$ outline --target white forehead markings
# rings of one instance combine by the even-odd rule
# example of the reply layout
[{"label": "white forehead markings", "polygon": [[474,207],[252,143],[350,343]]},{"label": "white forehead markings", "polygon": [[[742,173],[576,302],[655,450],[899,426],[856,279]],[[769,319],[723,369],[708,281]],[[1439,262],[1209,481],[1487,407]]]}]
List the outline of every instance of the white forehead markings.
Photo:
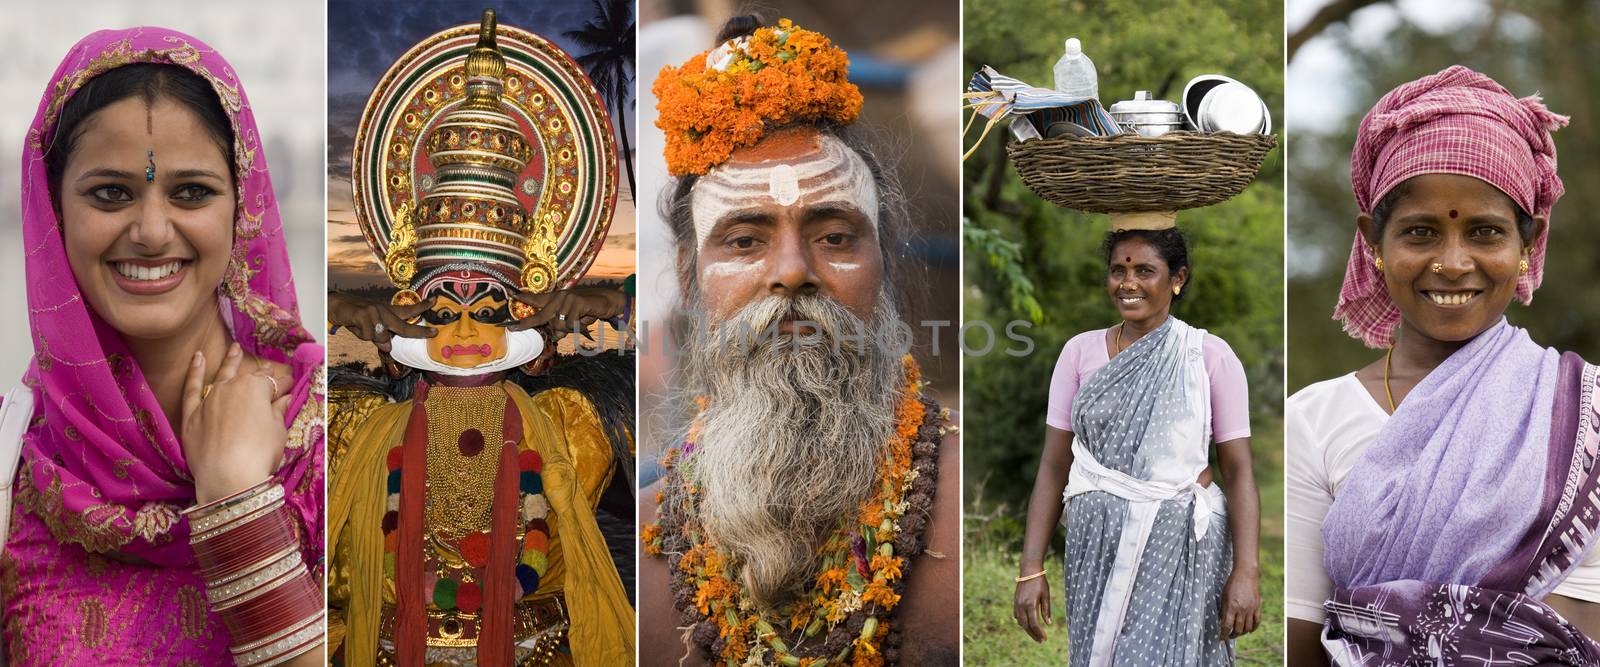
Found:
[{"label": "white forehead markings", "polygon": [[791,165],[781,164],[769,170],[769,196],[780,205],[789,206],[799,199],[799,184],[796,171]]},{"label": "white forehead markings", "polygon": [[765,260],[757,260],[753,262],[731,261],[725,261],[708,264],[703,268],[707,275],[717,277],[726,277],[732,275],[744,274],[764,268]]},{"label": "white forehead markings", "polygon": [[696,247],[701,246],[717,222],[735,212],[769,203],[789,206],[803,199],[809,203],[836,202],[858,208],[876,230],[878,223],[878,193],[870,169],[860,155],[835,137],[824,135],[818,141],[818,150],[792,163],[780,163],[773,166],[726,164],[714,168],[698,181],[691,196],[692,217],[696,233]]}]

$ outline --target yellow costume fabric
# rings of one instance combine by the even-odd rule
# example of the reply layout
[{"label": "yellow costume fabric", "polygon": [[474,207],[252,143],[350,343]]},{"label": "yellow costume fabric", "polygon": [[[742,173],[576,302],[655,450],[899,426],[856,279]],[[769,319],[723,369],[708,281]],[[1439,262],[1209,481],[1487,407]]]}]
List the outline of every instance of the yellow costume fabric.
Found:
[{"label": "yellow costume fabric", "polygon": [[[533,443],[543,460],[544,495],[550,504],[549,567],[530,599],[563,593],[571,622],[568,636],[574,664],[582,667],[632,664],[634,653],[634,615],[594,517],[594,508],[615,471],[610,447],[596,412],[582,393],[569,389],[551,389],[530,397],[513,383],[502,383],[522,416],[524,440]],[[343,646],[345,665],[375,664],[382,604],[395,602],[395,582],[384,579],[382,518],[386,510],[385,455],[403,439],[412,402],[391,403],[373,393],[344,394],[335,388],[329,395],[335,412],[329,436],[332,470],[329,497],[329,654]]]}]

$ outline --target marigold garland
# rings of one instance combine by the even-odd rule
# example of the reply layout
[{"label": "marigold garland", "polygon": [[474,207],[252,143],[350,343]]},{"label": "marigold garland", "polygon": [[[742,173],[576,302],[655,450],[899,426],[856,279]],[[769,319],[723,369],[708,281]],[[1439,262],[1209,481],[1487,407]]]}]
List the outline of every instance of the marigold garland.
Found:
[{"label": "marigold garland", "polygon": [[767,128],[821,120],[847,125],[858,117],[863,101],[859,89],[847,80],[849,56],[823,35],[797,26],[783,18],[776,27],[762,27],[746,38],[731,40],[715,49],[697,55],[680,67],[665,66],[651,89],[657,98],[658,126],[666,135],[665,159],[672,175],[702,174],[727,160],[737,148],[758,144]]},{"label": "marigold garland", "polygon": [[[819,551],[820,569],[809,592],[771,614],[760,613],[731,576],[725,555],[701,538],[694,506],[699,489],[682,474],[679,465],[693,450],[693,440],[669,451],[662,463],[667,467],[657,522],[645,525],[640,535],[646,555],[665,556],[673,567],[673,596],[685,622],[693,624],[692,638],[709,656],[729,664],[778,664],[796,667],[831,665],[877,667],[898,662],[898,638],[891,640],[889,619],[900,602],[910,560],[922,552],[920,518],[930,512],[936,474],[937,447],[944,434],[945,415],[930,398],[924,398],[917,364],[907,355],[905,386],[896,413],[896,430],[878,467],[879,490],[860,506],[855,522],[833,534]],[[920,520],[903,528],[901,518],[916,513]]]}]

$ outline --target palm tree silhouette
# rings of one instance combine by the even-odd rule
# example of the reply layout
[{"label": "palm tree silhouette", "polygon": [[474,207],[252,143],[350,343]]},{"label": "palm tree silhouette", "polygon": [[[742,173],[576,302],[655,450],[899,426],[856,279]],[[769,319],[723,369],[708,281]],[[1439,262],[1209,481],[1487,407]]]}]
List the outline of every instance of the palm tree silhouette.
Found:
[{"label": "palm tree silhouette", "polygon": [[590,0],[596,13],[581,29],[563,31],[566,37],[575,41],[588,51],[576,59],[585,69],[594,84],[615,109],[615,117],[621,128],[622,151],[630,188],[630,197],[637,199],[633,164],[624,104],[628,99],[632,82],[635,59],[635,20],[632,14],[633,0]]}]

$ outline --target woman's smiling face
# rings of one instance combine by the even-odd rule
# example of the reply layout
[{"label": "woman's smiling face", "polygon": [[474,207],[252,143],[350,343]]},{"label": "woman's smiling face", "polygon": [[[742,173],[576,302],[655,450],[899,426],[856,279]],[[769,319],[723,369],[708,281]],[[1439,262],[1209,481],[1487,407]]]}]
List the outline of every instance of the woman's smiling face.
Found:
[{"label": "woman's smiling face", "polygon": [[[215,291],[231,258],[235,197],[229,161],[215,136],[187,106],[162,97],[151,103],[135,96],[108,105],[80,124],[75,147],[63,170],[58,201],[68,261],[87,304],[105,321],[126,337],[149,339],[168,337],[216,313]],[[153,179],[146,173],[153,164]]]},{"label": "woman's smiling face", "polygon": [[1169,313],[1173,297],[1173,288],[1182,286],[1188,279],[1187,268],[1181,269],[1174,276],[1169,265],[1154,245],[1143,239],[1135,237],[1120,241],[1112,248],[1108,268],[1106,289],[1123,320],[1140,322]]},{"label": "woman's smiling face", "polygon": [[1383,273],[1386,287],[1407,326],[1430,339],[1446,342],[1468,341],[1499,321],[1515,293],[1522,260],[1526,259],[1530,242],[1543,232],[1545,219],[1534,218],[1531,233],[1524,239],[1517,229],[1518,211],[1508,196],[1490,184],[1473,177],[1450,174],[1430,174],[1414,177],[1396,187],[1402,190],[1380,232],[1370,215],[1358,216],[1358,226],[1384,262]]}]

